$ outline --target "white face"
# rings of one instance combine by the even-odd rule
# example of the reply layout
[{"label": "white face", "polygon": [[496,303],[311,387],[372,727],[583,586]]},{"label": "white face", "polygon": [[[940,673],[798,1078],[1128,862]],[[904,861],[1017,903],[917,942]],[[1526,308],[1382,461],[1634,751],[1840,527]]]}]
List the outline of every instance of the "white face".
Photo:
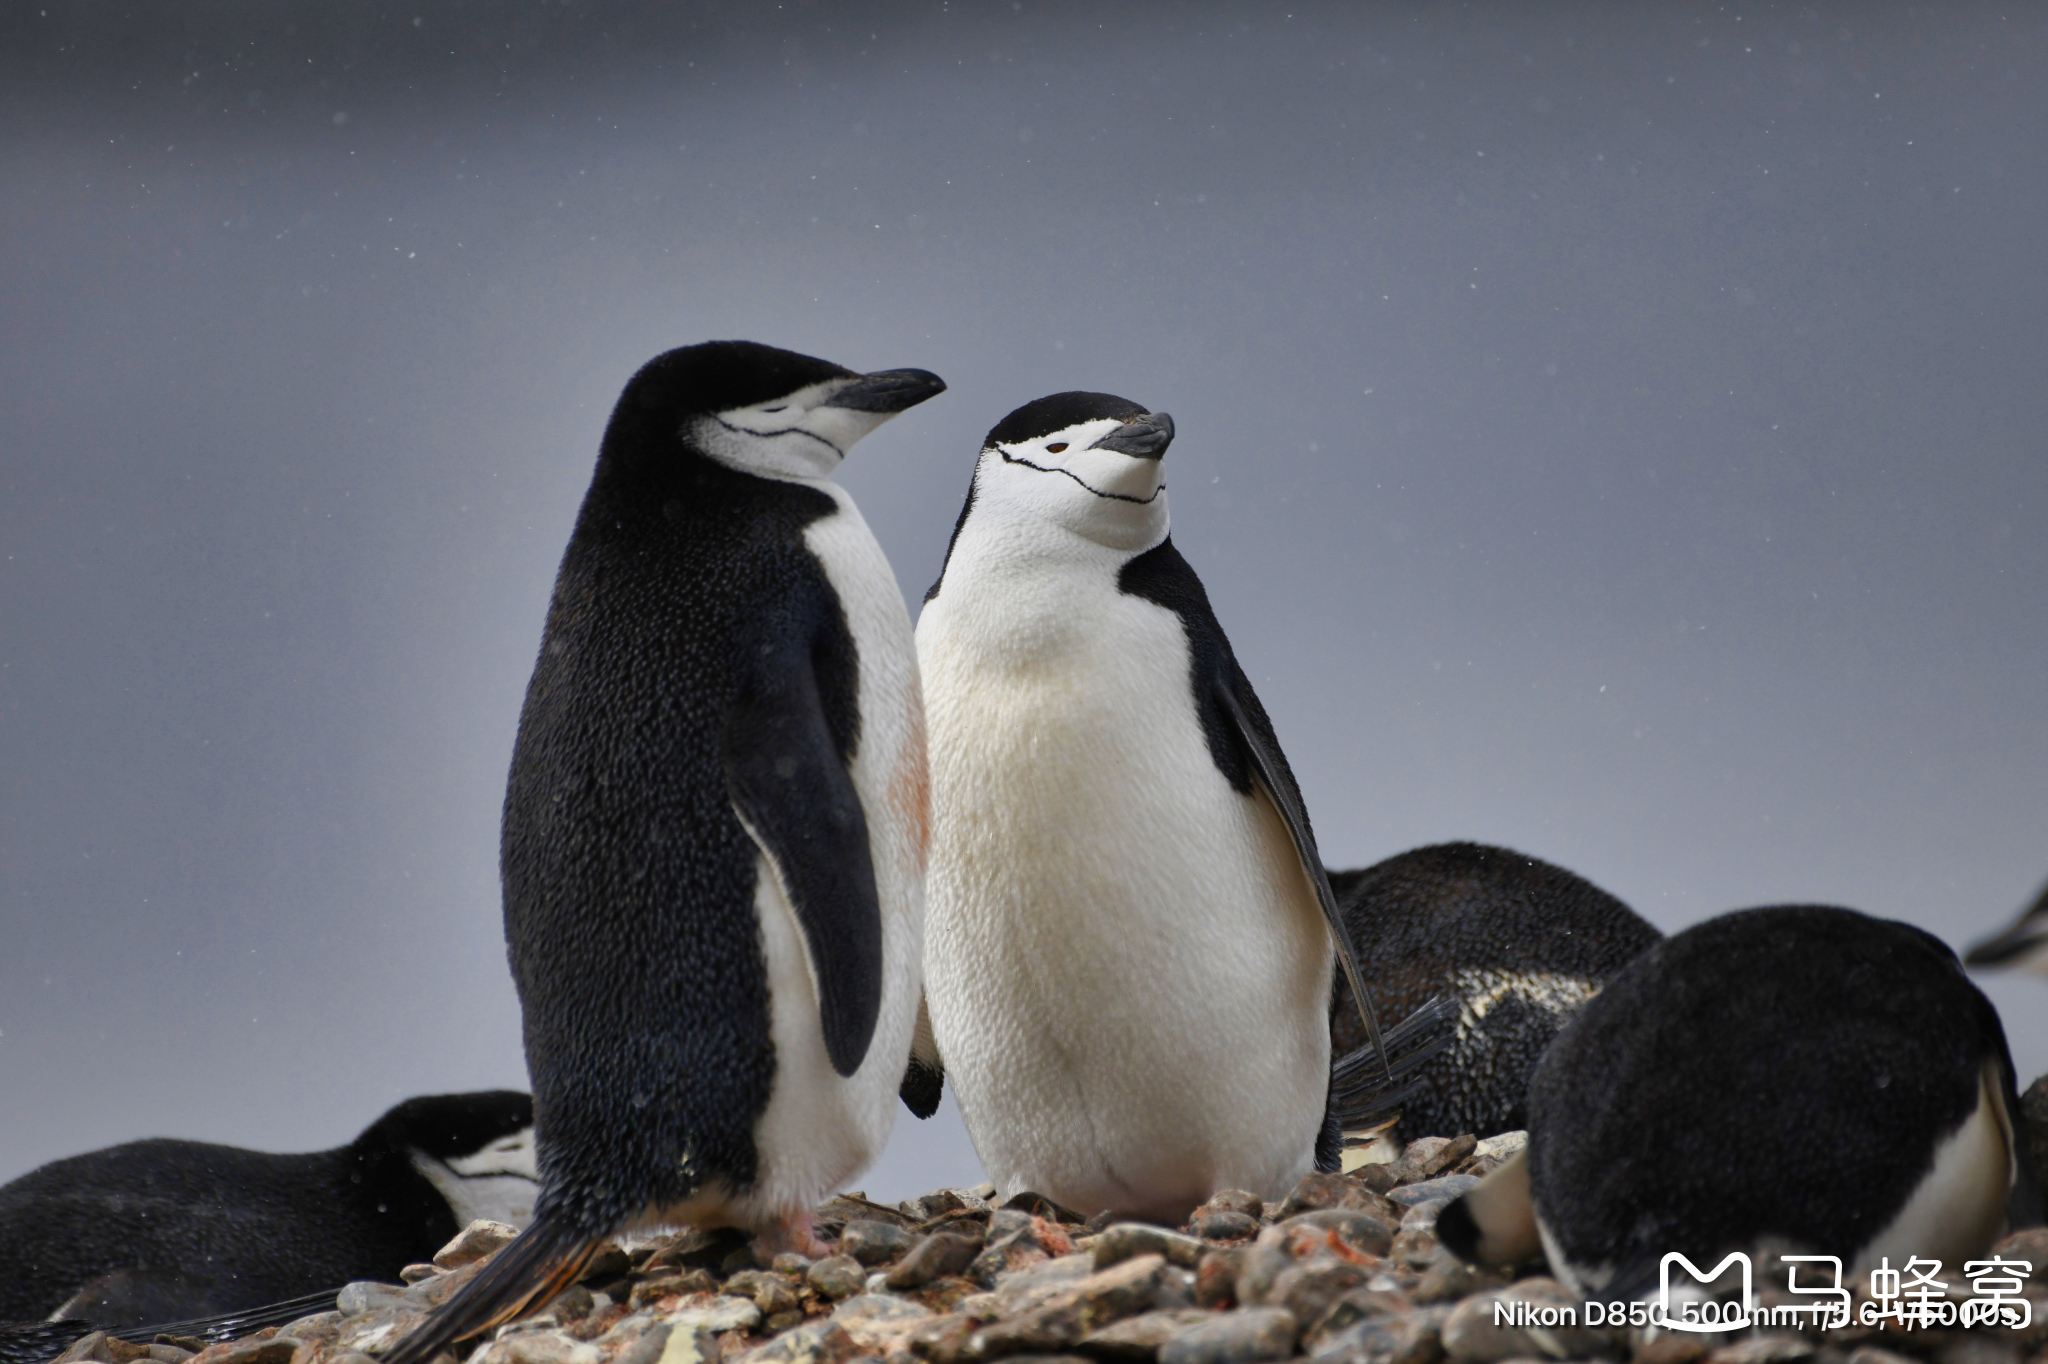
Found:
[{"label": "white face", "polygon": [[859,379],[855,376],[826,381],[756,405],[720,412],[699,420],[692,435],[696,444],[713,458],[735,470],[766,477],[812,480],[830,477],[853,444],[896,414],[825,405],[834,395]]},{"label": "white face", "polygon": [[415,1168],[434,1185],[448,1203],[459,1228],[481,1218],[524,1228],[530,1221],[539,1189],[532,1128],[528,1128],[500,1139],[473,1155],[452,1157],[445,1162],[415,1150],[412,1157]]},{"label": "white face", "polygon": [[1166,538],[1168,519],[1163,462],[1092,447],[1123,424],[1110,417],[1080,423],[1033,440],[995,446],[984,451],[978,466],[973,520],[985,517],[1045,520],[1101,545],[1120,550],[1146,550]]}]

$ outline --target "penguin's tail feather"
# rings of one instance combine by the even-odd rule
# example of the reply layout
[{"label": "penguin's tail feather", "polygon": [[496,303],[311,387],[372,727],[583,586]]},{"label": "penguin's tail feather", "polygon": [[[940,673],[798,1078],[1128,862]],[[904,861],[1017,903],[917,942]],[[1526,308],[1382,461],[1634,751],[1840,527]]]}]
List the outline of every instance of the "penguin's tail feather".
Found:
[{"label": "penguin's tail feather", "polygon": [[383,1356],[384,1364],[425,1364],[458,1342],[514,1320],[547,1304],[554,1296],[577,1281],[603,1242],[603,1235],[593,1235],[541,1214],[513,1241],[498,1251],[468,1283],[432,1312],[420,1326]]},{"label": "penguin's tail feather", "polygon": [[1358,1131],[1391,1121],[1420,1085],[1422,1068],[1450,1045],[1458,1012],[1455,1002],[1441,995],[1427,1002],[1384,1033],[1385,1065],[1380,1064],[1380,1051],[1369,1044],[1332,1063],[1332,1109],[1343,1131]]}]

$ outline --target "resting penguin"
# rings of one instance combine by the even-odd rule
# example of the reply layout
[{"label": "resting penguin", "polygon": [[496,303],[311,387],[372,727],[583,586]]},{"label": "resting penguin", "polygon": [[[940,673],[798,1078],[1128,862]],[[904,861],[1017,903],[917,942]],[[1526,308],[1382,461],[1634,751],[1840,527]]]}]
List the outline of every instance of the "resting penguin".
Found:
[{"label": "resting penguin", "polygon": [[1540,1061],[1530,1085],[1528,1149],[1438,1216],[1438,1236],[1465,1257],[1506,1262],[1544,1251],[1555,1274],[1578,1294],[1625,1301],[1657,1288],[1663,1255],[1678,1251],[1703,1269],[1768,1242],[1841,1258],[1845,1286],[1862,1286],[1881,1258],[1935,1257],[1952,1266],[1984,1253],[2009,1227],[2039,1221],[2039,1194],[2016,1140],[2014,1078],[1999,1017],[1944,944],[1915,927],[1828,906],[1783,906],[1727,914],[1669,938],[1621,969],[1566,1027]]},{"label": "resting penguin", "polygon": [[988,1175],[1006,1195],[1031,1189],[1071,1208],[1179,1222],[1214,1190],[1233,1186],[1277,1196],[1318,1162],[1335,1167],[1328,1015],[1336,916],[1299,794],[1265,711],[1236,660],[1194,572],[1170,541],[1162,459],[1175,432],[1170,417],[1109,394],[1068,391],[1021,406],[987,434],[941,576],[926,597],[916,635],[930,728],[934,820],[925,963],[931,1037],[915,1058],[903,1090],[914,1111],[936,1101],[940,1072],[953,1077],[964,1122]]},{"label": "resting penguin", "polygon": [[[1414,1091],[1401,1106],[1400,1131],[1404,1137],[1472,1133],[1483,1137],[1527,1127],[1525,1095],[1530,1073],[1550,1040],[1609,976],[1663,936],[1622,902],[1567,870],[1508,849],[1462,842],[1412,849],[1361,871],[1329,873],[1348,935],[1378,1006],[1392,1016],[1406,1014],[1441,996],[1456,1002],[1455,1035],[1447,1053],[1419,1074]],[[1342,1056],[1366,1042],[1342,977],[1334,983],[1333,1048]]]},{"label": "resting penguin", "polygon": [[2014,922],[1999,932],[1973,945],[1963,957],[1965,965],[1974,968],[2018,968],[2037,974],[2048,974],[2048,886],[2044,886],[2039,894]]},{"label": "resting penguin", "polygon": [[0,1188],[0,1320],[34,1320],[57,1314],[106,1326],[128,1326],[236,1311],[361,1280],[393,1278],[404,1265],[428,1258],[475,1217],[524,1224],[536,1197],[531,1101],[524,1093],[494,1091],[413,1098],[391,1109],[344,1147],[309,1154],[277,1155],[185,1140],[138,1141],[51,1162]]},{"label": "resting penguin", "polygon": [[944,386],[921,369],[861,375],[825,361],[748,342],[714,342],[666,352],[633,376],[614,409],[561,569],[522,715],[506,795],[501,853],[506,933],[534,1088],[542,1190],[530,1228],[387,1358],[415,1364],[569,1284],[608,1234],[663,1224],[728,1225],[761,1231],[765,1246],[819,1253],[808,1209],[872,1160],[886,1142],[917,1012],[927,797],[922,711],[909,618],[892,571],[851,498],[829,479],[855,441]]}]

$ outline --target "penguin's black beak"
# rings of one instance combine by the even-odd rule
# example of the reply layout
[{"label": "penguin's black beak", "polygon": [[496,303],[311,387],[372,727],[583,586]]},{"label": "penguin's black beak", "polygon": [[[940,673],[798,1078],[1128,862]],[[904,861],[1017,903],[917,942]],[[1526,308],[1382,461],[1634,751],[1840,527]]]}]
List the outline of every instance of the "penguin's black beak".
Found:
[{"label": "penguin's black beak", "polygon": [[920,369],[897,369],[866,374],[849,383],[824,402],[821,406],[846,408],[857,411],[888,414],[900,413],[944,391],[947,385],[936,374]]},{"label": "penguin's black beak", "polygon": [[1165,411],[1144,414],[1125,423],[1095,442],[1091,448],[1116,452],[1139,458],[1156,460],[1162,458],[1174,436],[1175,430],[1172,418]]}]

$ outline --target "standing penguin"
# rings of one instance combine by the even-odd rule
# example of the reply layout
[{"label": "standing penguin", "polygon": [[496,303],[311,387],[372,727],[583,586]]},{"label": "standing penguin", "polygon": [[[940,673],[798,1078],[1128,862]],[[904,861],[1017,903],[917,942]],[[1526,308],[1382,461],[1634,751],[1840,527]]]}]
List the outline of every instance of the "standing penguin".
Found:
[{"label": "standing penguin", "polygon": [[[1620,900],[1561,867],[1505,848],[1462,842],[1412,849],[1360,871],[1329,873],[1349,937],[1378,1004],[1397,1017],[1441,996],[1456,1002],[1457,1018],[1449,1051],[1422,1073],[1401,1109],[1402,1137],[1472,1133],[1483,1137],[1527,1127],[1526,1092],[1530,1075],[1551,1039],[1612,974],[1663,936]],[[1342,1056],[1365,1041],[1343,979],[1334,985],[1333,1047]]]},{"label": "standing penguin", "polygon": [[989,432],[939,580],[927,595],[916,635],[930,724],[934,819],[925,970],[933,1042],[915,1058],[904,1094],[915,1110],[934,1101],[941,1057],[984,1169],[1005,1194],[1030,1189],[1080,1211],[1106,1210],[1173,1223],[1221,1187],[1278,1195],[1315,1164],[1335,1165],[1328,1010],[1336,916],[1298,791],[1265,712],[1234,656],[1195,574],[1170,541],[1162,459],[1175,432],[1170,417],[1106,393],[1066,392],[1019,407]]},{"label": "standing penguin", "polygon": [[817,1253],[808,1209],[883,1148],[917,1013],[927,792],[922,713],[909,619],[891,569],[850,497],[829,479],[855,440],[944,387],[921,369],[859,375],[828,362],[748,342],[714,342],[667,352],[630,380],[611,417],[559,576],[519,728],[506,799],[502,853],[506,932],[535,1094],[541,1191],[532,1226],[388,1358],[414,1364],[571,1283],[603,1238],[621,1229],[678,1223],[751,1227],[770,1245]]},{"label": "standing penguin", "polygon": [[1630,1300],[1657,1286],[1664,1254],[1678,1251],[1703,1268],[1767,1241],[1841,1259],[1845,1287],[1862,1285],[1879,1261],[1930,1255],[1952,1265],[1985,1253],[2007,1227],[2039,1221],[2038,1190],[2013,1128],[2018,1109],[2011,1064],[1998,1015],[1943,943],[1915,927],[1829,906],[1783,906],[1726,914],[1670,938],[1637,957],[1576,1015],[1545,1054],[1530,1083],[1528,1149],[1441,1213],[1436,1230],[1446,1245],[1466,1257],[1505,1262],[1544,1252],[1557,1276],[1579,1294]]},{"label": "standing penguin", "polygon": [[509,1090],[415,1097],[392,1108],[344,1147],[306,1154],[273,1154],[193,1141],[154,1138],[50,1162],[0,1188],[0,1321],[40,1320],[54,1314],[111,1328],[234,1312],[367,1279],[393,1278],[404,1265],[428,1258],[475,1217],[524,1224],[537,1195],[529,1096]]}]

